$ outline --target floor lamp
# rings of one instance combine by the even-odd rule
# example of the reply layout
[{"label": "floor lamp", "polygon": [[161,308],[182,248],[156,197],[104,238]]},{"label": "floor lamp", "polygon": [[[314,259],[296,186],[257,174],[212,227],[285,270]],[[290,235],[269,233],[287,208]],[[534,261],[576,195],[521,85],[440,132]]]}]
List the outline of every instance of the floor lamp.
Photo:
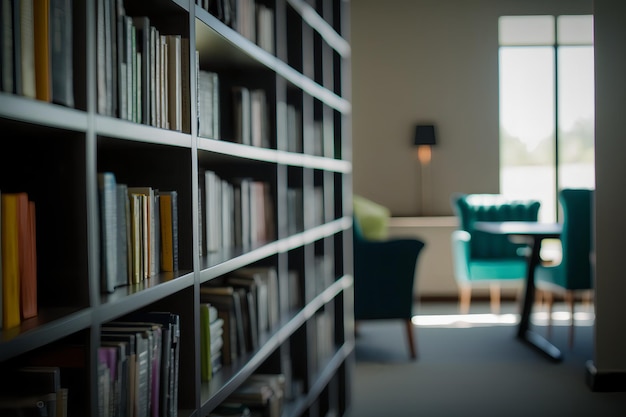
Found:
[{"label": "floor lamp", "polygon": [[424,216],[430,214],[430,208],[428,204],[430,199],[430,171],[429,167],[431,159],[431,146],[436,145],[435,125],[416,125],[413,144],[416,149],[416,156],[419,162],[420,168],[421,190],[420,215]]}]

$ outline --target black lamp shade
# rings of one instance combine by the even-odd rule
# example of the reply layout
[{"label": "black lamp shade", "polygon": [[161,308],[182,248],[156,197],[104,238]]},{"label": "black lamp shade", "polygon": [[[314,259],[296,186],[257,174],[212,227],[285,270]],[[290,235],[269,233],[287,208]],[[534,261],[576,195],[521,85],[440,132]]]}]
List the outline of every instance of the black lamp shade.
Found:
[{"label": "black lamp shade", "polygon": [[415,129],[414,144],[415,146],[424,145],[435,145],[436,143],[435,129],[434,125],[417,125]]}]

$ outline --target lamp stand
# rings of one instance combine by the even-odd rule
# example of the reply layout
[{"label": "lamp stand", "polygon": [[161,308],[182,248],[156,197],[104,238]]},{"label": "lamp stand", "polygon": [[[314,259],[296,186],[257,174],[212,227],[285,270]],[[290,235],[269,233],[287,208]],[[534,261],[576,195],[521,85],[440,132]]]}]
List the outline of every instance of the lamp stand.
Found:
[{"label": "lamp stand", "polygon": [[420,145],[417,149],[417,158],[419,162],[420,184],[420,215],[425,216],[429,215],[431,211],[430,204],[430,173],[431,149],[430,145]]}]

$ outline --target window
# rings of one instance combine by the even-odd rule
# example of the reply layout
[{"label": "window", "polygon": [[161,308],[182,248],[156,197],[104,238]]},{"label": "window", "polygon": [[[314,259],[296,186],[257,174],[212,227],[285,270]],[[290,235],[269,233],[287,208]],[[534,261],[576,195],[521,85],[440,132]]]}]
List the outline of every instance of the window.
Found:
[{"label": "window", "polygon": [[500,148],[500,190],[504,194],[522,198],[538,198],[543,202],[539,220],[546,221],[558,220],[556,196],[559,189],[568,187],[593,188],[595,183],[594,154],[594,92],[592,15],[579,16],[503,16],[499,22]]}]

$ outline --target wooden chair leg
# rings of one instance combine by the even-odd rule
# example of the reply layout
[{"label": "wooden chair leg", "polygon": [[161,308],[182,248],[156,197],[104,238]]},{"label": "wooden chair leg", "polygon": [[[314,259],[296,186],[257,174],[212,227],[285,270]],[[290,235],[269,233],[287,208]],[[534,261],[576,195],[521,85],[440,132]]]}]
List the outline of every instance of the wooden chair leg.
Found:
[{"label": "wooden chair leg", "polygon": [[544,291],[540,290],[541,289],[536,289],[535,292],[535,304],[537,307],[538,308],[543,308],[544,302],[545,302],[544,297]]},{"label": "wooden chair leg", "polygon": [[500,312],[501,296],[501,289],[499,284],[491,284],[490,287],[490,300],[491,312],[494,314],[499,314]]},{"label": "wooden chair leg", "polygon": [[405,323],[406,327],[406,334],[408,341],[410,356],[413,360],[417,358],[417,352],[414,337],[414,327],[412,322],[411,319],[407,319]]},{"label": "wooden chair leg", "polygon": [[463,285],[459,287],[459,310],[460,314],[468,314],[470,306],[471,298],[471,287],[468,285]]},{"label": "wooden chair leg", "polygon": [[592,311],[593,303],[593,292],[592,290],[588,290],[583,293],[583,304],[585,307],[587,311]]},{"label": "wooden chair leg", "polygon": [[575,303],[575,299],[573,291],[567,291],[565,294],[565,300],[569,307],[570,311],[570,317],[569,342],[569,347],[572,348],[574,341],[574,332],[575,328],[574,323]]}]

